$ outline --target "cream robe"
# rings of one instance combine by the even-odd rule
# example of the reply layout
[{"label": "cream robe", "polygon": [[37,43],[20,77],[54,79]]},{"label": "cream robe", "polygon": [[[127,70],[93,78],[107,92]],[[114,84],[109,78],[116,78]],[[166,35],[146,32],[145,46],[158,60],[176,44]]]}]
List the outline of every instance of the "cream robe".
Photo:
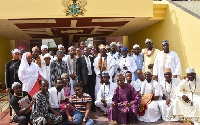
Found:
[{"label": "cream robe", "polygon": [[159,103],[159,107],[162,115],[162,119],[165,121],[174,121],[174,119],[172,119],[173,114],[174,100],[176,97],[176,93],[177,93],[176,91],[177,87],[180,82],[180,79],[178,78],[172,78],[172,82],[170,84],[164,80],[164,81],[161,82],[161,89],[162,95],[164,95],[169,99],[171,100],[171,103],[168,107],[166,104],[166,100],[160,100]]},{"label": "cream robe", "polygon": [[[97,100],[97,94],[101,86],[99,75],[100,74],[100,70],[98,70],[98,61],[100,58],[100,53],[94,60],[93,67],[94,65],[94,71],[96,75],[96,79],[95,92],[95,97]],[[111,82],[112,81],[112,77],[114,74],[116,68],[115,68],[117,64],[116,60],[112,59],[111,56],[108,55],[107,58],[107,72],[109,73],[110,79],[109,81]],[[104,62],[104,57],[102,59]]]},{"label": "cream robe", "polygon": [[[144,56],[144,62],[143,66],[144,68],[144,72],[149,71],[152,73],[153,73],[153,69],[148,69],[148,65],[151,64],[153,64],[155,61],[157,54],[161,51],[157,49],[156,48],[153,54],[149,57],[144,53],[145,49],[142,49],[142,53]],[[150,50],[149,53],[151,52]]]},{"label": "cream robe", "polygon": [[172,74],[172,75],[176,75],[181,76],[182,71],[181,66],[180,59],[177,53],[173,51],[170,51],[167,55],[166,60],[165,67],[163,67],[164,53],[164,51],[160,51],[157,55],[157,56],[154,63],[153,70],[153,75],[157,75],[158,77],[158,82],[160,82],[165,79],[164,76],[164,69],[167,68],[171,68]]},{"label": "cream robe", "polygon": [[[97,94],[97,101],[96,99],[95,104],[98,108],[99,107],[105,112],[110,108],[112,101],[112,97],[113,99],[114,92],[117,86],[117,84],[115,83],[110,83],[109,85],[105,85],[105,83],[102,85],[101,85],[100,89]],[[101,103],[101,99],[105,99],[107,104],[107,107],[104,107],[102,101]]]},{"label": "cream robe", "polygon": [[189,85],[191,82],[191,87],[193,91],[195,87],[195,84],[190,81],[189,81],[186,79],[184,79],[180,82],[178,87],[177,88],[178,93],[176,98],[175,100],[173,112],[173,115],[182,115],[188,117],[186,116],[191,117],[196,116],[200,117],[200,77],[198,76],[196,76],[196,89],[193,95],[193,106],[191,106],[191,103],[186,103],[182,98],[183,95],[189,96],[188,97],[192,102],[192,96],[191,91]]},{"label": "cream robe", "polygon": [[[149,105],[148,103],[148,107],[146,111],[145,112],[144,116],[138,116],[138,120],[140,121],[149,122],[156,122],[161,116],[161,114],[159,108],[159,100],[154,101],[156,100],[152,101]],[[161,92],[160,91],[160,84],[156,81],[152,80],[151,83],[148,83],[147,81],[143,83],[141,89],[141,93],[142,95],[147,94],[154,94],[154,96],[160,96]]]}]

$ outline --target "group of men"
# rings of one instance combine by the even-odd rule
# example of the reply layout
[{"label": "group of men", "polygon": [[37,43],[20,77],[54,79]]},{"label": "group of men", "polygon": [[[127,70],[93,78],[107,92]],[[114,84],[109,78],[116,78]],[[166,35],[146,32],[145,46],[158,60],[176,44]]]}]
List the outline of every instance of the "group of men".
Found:
[{"label": "group of men", "polygon": [[[65,78],[61,74],[66,74],[65,76],[69,83],[67,85],[69,89],[69,95],[75,98],[79,90],[74,90],[74,85],[80,84],[83,91],[91,96],[91,111],[96,112],[96,107],[100,107],[106,116],[107,115],[109,120],[113,120],[123,124],[130,122],[134,122],[137,120],[147,122],[156,122],[161,117],[164,121],[178,120],[176,116],[193,117],[200,117],[200,103],[198,99],[200,99],[200,77],[196,76],[194,68],[187,68],[186,70],[187,76],[181,81],[179,77],[181,76],[182,72],[180,59],[177,53],[169,49],[169,43],[166,39],[162,41],[162,51],[159,50],[153,47],[153,40],[146,38],[145,43],[146,47],[140,52],[140,46],[136,43],[130,53],[128,53],[128,48],[119,43],[113,42],[109,45],[99,44],[99,54],[92,44],[85,46],[85,42],[80,42],[80,44],[74,43],[69,47],[67,52],[63,45],[58,45],[58,50],[55,56],[52,51],[48,53],[48,45],[41,45],[41,55],[38,47],[32,47],[32,61],[40,67],[41,72],[38,72],[40,76],[44,77],[49,83],[49,89],[56,94],[51,98],[54,102],[58,96],[56,93],[59,87],[56,83],[58,82],[57,78]],[[17,61],[13,62],[8,62],[6,66],[6,77],[7,89],[9,90],[14,82],[20,82],[21,79],[9,72],[11,64],[17,62],[19,66],[21,64]],[[18,52],[19,53],[23,52],[15,49],[12,53]],[[57,100],[65,100],[65,98],[61,98],[61,94]],[[28,91],[22,87],[22,91]],[[53,108],[59,108],[58,104]],[[27,83],[21,82],[22,86]],[[12,81],[8,78],[15,78]],[[84,107],[88,107],[86,103]],[[64,91],[59,89],[59,92]],[[70,114],[66,111],[68,116]]]}]

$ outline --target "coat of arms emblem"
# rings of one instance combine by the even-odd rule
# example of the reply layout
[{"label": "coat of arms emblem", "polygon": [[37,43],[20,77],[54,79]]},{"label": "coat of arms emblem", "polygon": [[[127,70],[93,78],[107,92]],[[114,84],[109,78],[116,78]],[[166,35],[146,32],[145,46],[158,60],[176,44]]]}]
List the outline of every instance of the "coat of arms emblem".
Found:
[{"label": "coat of arms emblem", "polygon": [[86,13],[86,9],[84,8],[87,3],[87,1],[85,0],[63,0],[62,3],[62,4],[65,8],[64,11],[66,14],[66,16],[70,15],[75,16],[75,17],[79,15],[83,15],[84,13],[85,11]]}]

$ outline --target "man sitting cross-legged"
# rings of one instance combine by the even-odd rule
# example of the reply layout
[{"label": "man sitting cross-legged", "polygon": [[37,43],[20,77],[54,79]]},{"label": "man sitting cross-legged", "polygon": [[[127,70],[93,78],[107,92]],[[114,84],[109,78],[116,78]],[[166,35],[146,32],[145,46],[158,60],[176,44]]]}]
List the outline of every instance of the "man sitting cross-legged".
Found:
[{"label": "man sitting cross-legged", "polygon": [[136,119],[136,115],[138,111],[138,105],[140,101],[139,97],[136,91],[132,85],[124,83],[125,77],[121,73],[117,75],[117,82],[119,86],[116,89],[113,96],[111,106],[107,113],[108,114],[108,118],[110,121],[113,120],[123,124],[125,124],[130,121],[130,122],[134,122]]},{"label": "man sitting cross-legged", "polygon": [[162,119],[166,121],[175,121],[177,120],[172,118],[173,114],[174,103],[176,96],[176,91],[177,87],[180,82],[180,79],[178,78],[172,78],[172,72],[170,68],[165,68],[164,73],[164,75],[165,79],[160,83],[161,85],[161,89],[163,96],[163,100],[160,100],[159,103],[159,107],[162,115]]},{"label": "man sitting cross-legged", "polygon": [[110,108],[111,104],[115,89],[116,89],[117,85],[116,83],[110,83],[109,81],[110,77],[108,73],[104,73],[102,74],[103,80],[104,82],[100,88],[100,89],[97,94],[97,101],[96,99],[95,104],[98,108],[99,106],[105,113],[103,114],[106,114],[107,110]]}]

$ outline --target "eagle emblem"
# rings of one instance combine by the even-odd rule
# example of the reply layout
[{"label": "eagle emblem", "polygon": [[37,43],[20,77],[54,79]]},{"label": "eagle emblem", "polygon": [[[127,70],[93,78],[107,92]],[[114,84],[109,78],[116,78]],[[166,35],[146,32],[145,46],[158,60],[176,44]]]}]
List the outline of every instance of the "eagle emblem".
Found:
[{"label": "eagle emblem", "polygon": [[85,0],[62,0],[62,5],[65,7],[64,12],[65,14],[66,12],[66,16],[71,15],[74,17],[77,17],[79,15],[84,15],[84,12],[86,12],[85,5],[86,7],[87,1]]}]

